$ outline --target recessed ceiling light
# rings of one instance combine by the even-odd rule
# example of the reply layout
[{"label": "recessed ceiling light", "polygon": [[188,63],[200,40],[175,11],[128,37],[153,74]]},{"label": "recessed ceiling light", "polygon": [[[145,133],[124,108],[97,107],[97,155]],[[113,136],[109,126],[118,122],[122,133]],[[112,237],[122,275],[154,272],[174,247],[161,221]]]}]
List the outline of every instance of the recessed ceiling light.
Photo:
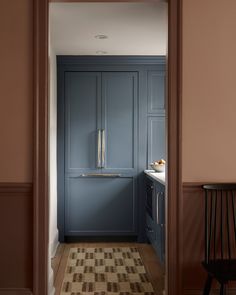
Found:
[{"label": "recessed ceiling light", "polygon": [[105,51],[96,51],[96,54],[100,55],[104,55],[108,53]]},{"label": "recessed ceiling light", "polygon": [[94,37],[97,39],[102,39],[100,40],[107,39],[108,39],[108,36],[107,35],[99,34]]}]

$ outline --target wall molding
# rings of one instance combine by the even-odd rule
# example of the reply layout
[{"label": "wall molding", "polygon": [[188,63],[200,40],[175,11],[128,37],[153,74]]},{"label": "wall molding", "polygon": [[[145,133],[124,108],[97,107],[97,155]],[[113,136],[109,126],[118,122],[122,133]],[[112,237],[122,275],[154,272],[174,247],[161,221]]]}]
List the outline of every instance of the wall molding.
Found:
[{"label": "wall molding", "polygon": [[7,182],[0,182],[0,198],[2,195],[11,194],[15,194],[13,195],[19,194],[17,195],[24,194],[32,194],[33,186],[33,184],[31,183],[25,183]]},{"label": "wall molding", "polygon": [[[183,190],[186,191],[202,190],[203,192],[202,186],[208,184],[212,184],[219,183],[219,181],[217,182],[208,181],[210,182],[203,181],[205,182],[183,182]],[[224,183],[228,183],[226,182],[221,182]]]},{"label": "wall molding", "polygon": [[22,288],[0,288],[0,295],[33,295],[32,291],[30,289]]},{"label": "wall molding", "polygon": [[95,65],[93,64],[100,65],[134,65],[158,65],[162,64],[165,65],[166,63],[166,56],[162,55],[158,56],[107,56],[109,55],[103,56],[85,56],[87,55],[81,56],[76,56],[58,55],[57,58],[57,63],[60,65]]},{"label": "wall molding", "polygon": [[183,187],[185,190],[192,189],[201,189],[204,184],[208,183],[210,182],[183,182]]},{"label": "wall molding", "polygon": [[[31,290],[23,287],[32,285],[31,281],[32,265],[32,247],[31,243],[32,239],[32,217],[33,185],[32,183],[0,182],[0,228],[3,238],[0,247],[0,251],[4,255],[1,259],[0,282],[0,295],[25,295],[32,294]],[[19,264],[16,270],[14,267],[15,263]],[[11,276],[7,275],[11,270]],[[11,288],[14,286],[18,286],[18,288]]]},{"label": "wall molding", "polygon": [[[183,295],[202,295],[203,291],[203,289],[186,289],[183,291]],[[236,293],[236,289],[234,288],[232,289],[227,289],[227,295],[234,295]],[[218,295],[220,294],[220,290],[218,289],[213,289],[210,294],[211,295]]]},{"label": "wall molding", "polygon": [[34,0],[33,21],[34,34],[33,45],[33,57],[34,61],[33,68],[34,83],[33,87],[34,101],[34,129],[33,127],[34,136],[33,184],[34,182],[33,191],[33,248],[33,295],[44,295],[48,294],[48,266],[49,230],[49,212],[48,179],[49,172],[48,157],[48,83],[49,82],[48,75],[48,32],[48,17],[49,9],[48,0]]}]

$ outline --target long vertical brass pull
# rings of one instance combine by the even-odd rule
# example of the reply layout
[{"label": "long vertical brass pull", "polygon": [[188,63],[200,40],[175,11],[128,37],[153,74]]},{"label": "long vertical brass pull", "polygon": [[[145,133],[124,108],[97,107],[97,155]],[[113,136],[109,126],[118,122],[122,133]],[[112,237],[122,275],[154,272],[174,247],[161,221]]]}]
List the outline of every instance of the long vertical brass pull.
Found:
[{"label": "long vertical brass pull", "polygon": [[102,130],[98,129],[97,134],[97,168],[101,168],[102,164],[101,166],[101,131]]},{"label": "long vertical brass pull", "polygon": [[102,129],[102,162],[101,167],[104,168],[105,166],[105,154],[106,150],[105,135],[105,131],[106,130]]}]

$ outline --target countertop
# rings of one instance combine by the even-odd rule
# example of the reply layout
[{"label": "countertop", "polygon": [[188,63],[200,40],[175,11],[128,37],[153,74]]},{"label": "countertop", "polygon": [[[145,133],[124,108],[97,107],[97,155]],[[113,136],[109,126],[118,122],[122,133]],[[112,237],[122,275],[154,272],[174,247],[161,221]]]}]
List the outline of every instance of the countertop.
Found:
[{"label": "countertop", "polygon": [[156,172],[153,170],[144,170],[145,175],[146,174],[155,180],[159,182],[164,185],[165,185],[165,172]]}]

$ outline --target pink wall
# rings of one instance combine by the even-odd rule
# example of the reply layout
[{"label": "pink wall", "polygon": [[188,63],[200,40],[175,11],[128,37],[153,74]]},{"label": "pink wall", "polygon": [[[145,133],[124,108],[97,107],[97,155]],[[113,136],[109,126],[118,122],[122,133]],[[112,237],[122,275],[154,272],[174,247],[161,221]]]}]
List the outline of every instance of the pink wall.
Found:
[{"label": "pink wall", "polygon": [[0,97],[0,182],[32,182],[32,156],[33,154],[32,137],[33,94],[32,96],[33,82],[32,76],[33,70],[32,64],[33,60],[32,22],[33,0],[21,0],[19,1],[0,1],[0,35],[1,39],[0,54],[1,58],[0,85],[1,92]]},{"label": "pink wall", "polygon": [[[235,56],[236,48],[235,28],[236,24],[236,0],[183,0],[183,181],[236,181],[235,169],[236,165],[236,141],[235,137],[236,115],[236,60]],[[14,5],[9,1],[0,1],[0,8],[1,15],[0,20],[1,48],[0,46],[1,60],[0,83],[1,92],[0,113],[0,134],[1,138],[0,153],[0,182],[9,181],[29,182],[32,178],[32,157],[33,153],[32,138],[32,116],[33,112],[32,77],[33,70],[32,63],[32,51],[33,47],[32,38],[32,0],[14,1]]]},{"label": "pink wall", "polygon": [[[236,40],[235,36],[236,20],[236,0],[183,0],[183,178],[184,182],[219,181],[236,181],[236,57]],[[0,1],[0,35],[1,39],[0,54],[1,58],[0,87],[0,182],[32,182],[33,135],[32,129],[33,105],[33,36],[32,32],[33,16],[33,0],[19,0],[17,1]],[[18,218],[17,233],[4,240],[1,250],[10,259],[4,260],[3,271],[10,269],[16,260],[14,256],[18,257],[19,267],[25,271],[16,272],[12,277],[1,275],[0,287],[32,288],[32,192],[15,194],[15,190],[10,196],[3,194],[0,199],[0,206],[2,213],[1,232],[10,232],[16,229],[15,220],[8,216],[14,216]],[[183,275],[185,279],[184,284],[186,289],[192,288],[199,289],[202,285],[202,277],[189,281],[187,275],[199,269],[201,257],[199,234],[200,223],[196,223],[196,215],[202,207],[201,200],[197,191],[186,191],[183,197],[183,218],[190,226],[186,227],[183,233],[185,244]],[[8,224],[7,230],[4,224]]]},{"label": "pink wall", "polygon": [[183,181],[187,182],[216,181],[236,181],[236,66],[236,0],[183,0]]}]

